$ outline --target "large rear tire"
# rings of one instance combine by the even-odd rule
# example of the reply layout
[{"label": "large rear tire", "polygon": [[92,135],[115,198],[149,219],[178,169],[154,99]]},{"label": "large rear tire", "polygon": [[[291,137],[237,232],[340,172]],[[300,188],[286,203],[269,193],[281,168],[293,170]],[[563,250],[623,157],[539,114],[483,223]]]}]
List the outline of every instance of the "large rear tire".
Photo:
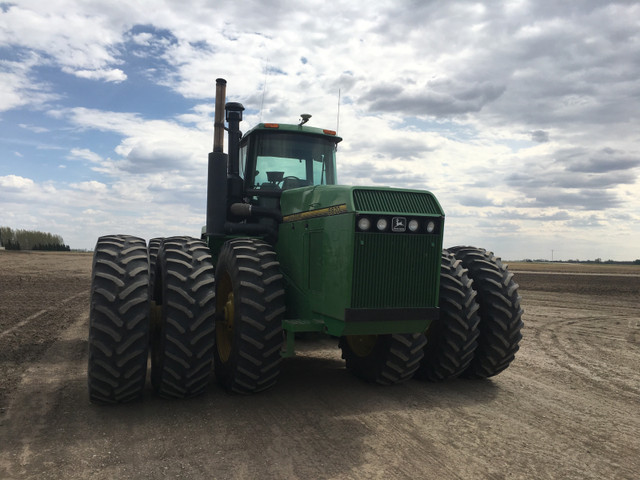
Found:
[{"label": "large rear tire", "polygon": [[432,322],[425,334],[427,338],[427,343],[424,349],[425,356],[415,377],[432,381],[441,381],[458,376],[467,369],[473,358],[477,345],[477,340],[479,335],[478,326],[480,319],[478,314],[479,306],[476,300],[476,293],[472,286],[472,280],[468,277],[466,269],[462,267],[462,262],[445,250],[442,254],[440,277],[439,301],[440,315],[438,319]]},{"label": "large rear tire", "polygon": [[386,385],[401,383],[410,379],[419,367],[424,354],[423,350],[426,340],[423,334],[389,334],[387,335],[362,335],[344,336],[340,338],[339,346],[342,350],[342,357],[346,362],[346,368],[356,376],[370,382]]},{"label": "large rear tire", "polygon": [[150,270],[150,276],[149,285],[151,298],[150,309],[150,345],[153,345],[153,342],[156,341],[158,329],[161,322],[161,307],[157,305],[156,300],[162,298],[161,286],[161,282],[156,282],[157,274],[157,259],[158,253],[164,239],[162,238],[154,238],[148,241],[148,247]]},{"label": "large rear tire", "polygon": [[137,399],[142,395],[146,378],[149,335],[149,262],[145,240],[136,237],[123,235],[102,236],[97,241],[93,262],[89,323],[88,387],[90,401],[94,403],[123,403]]},{"label": "large rear tire", "polygon": [[280,372],[281,352],[283,341],[282,318],[285,311],[284,297],[285,293],[276,255],[271,246],[261,240],[253,238],[243,238],[227,241],[221,249],[216,269],[216,330],[215,371],[218,382],[229,391],[244,394],[255,393],[272,387],[276,382]]},{"label": "large rear tire", "polygon": [[156,289],[156,284],[155,277],[156,279],[157,262],[157,258],[159,250],[165,238],[153,238],[149,240],[148,247],[150,270],[150,288],[153,301],[155,296],[159,296],[161,293],[155,294]]},{"label": "large rear tire", "polygon": [[202,240],[186,237],[172,237],[164,240],[158,252],[156,280],[160,294],[155,300],[160,309],[158,326],[154,329],[151,358],[152,362],[151,381],[159,396],[173,398],[191,397],[202,393],[208,385],[212,369],[214,341],[215,284],[209,248]]},{"label": "large rear tire", "polygon": [[462,376],[469,378],[487,378],[498,374],[507,368],[514,359],[521,339],[522,319],[523,311],[520,304],[521,298],[518,293],[518,285],[513,279],[513,275],[501,261],[490,252],[480,248],[464,246],[458,246],[448,249],[467,269],[476,291],[480,317],[478,346],[473,359]]}]

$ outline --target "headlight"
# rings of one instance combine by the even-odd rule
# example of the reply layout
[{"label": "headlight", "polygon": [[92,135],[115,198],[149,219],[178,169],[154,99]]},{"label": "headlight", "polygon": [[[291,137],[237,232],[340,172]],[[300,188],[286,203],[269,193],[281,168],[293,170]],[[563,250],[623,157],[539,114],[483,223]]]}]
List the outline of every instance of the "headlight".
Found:
[{"label": "headlight", "polygon": [[388,223],[387,219],[383,218],[380,218],[377,222],[376,226],[379,231],[383,231],[387,229],[388,225]]},{"label": "headlight", "polygon": [[411,232],[415,232],[418,230],[419,226],[419,224],[417,220],[413,219],[409,221],[408,226],[408,227]]},{"label": "headlight", "polygon": [[427,232],[432,234],[435,229],[435,222],[433,221],[429,221],[427,225]]},{"label": "headlight", "polygon": [[371,223],[369,219],[365,217],[363,217],[358,220],[358,228],[363,231],[367,231],[371,228]]}]

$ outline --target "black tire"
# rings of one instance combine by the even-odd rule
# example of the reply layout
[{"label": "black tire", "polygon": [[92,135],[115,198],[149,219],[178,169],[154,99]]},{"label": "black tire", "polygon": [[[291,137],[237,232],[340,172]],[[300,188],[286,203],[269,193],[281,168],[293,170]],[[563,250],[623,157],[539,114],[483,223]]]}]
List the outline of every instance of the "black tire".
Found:
[{"label": "black tire", "polygon": [[442,254],[440,277],[439,304],[440,317],[430,325],[426,333],[427,343],[424,349],[425,355],[420,367],[416,373],[417,378],[433,381],[440,381],[456,377],[466,370],[473,359],[479,333],[478,326],[480,319],[478,314],[479,306],[476,300],[476,292],[472,287],[472,280],[468,277],[466,269],[462,267],[462,262],[445,250]]},{"label": "black tire", "polygon": [[164,238],[153,238],[149,240],[148,247],[150,270],[150,288],[153,301],[155,297],[160,295],[160,292],[156,293],[156,281],[155,283],[157,264],[156,266],[157,260],[158,252],[163,242]]},{"label": "black tire", "polygon": [[216,330],[215,371],[218,382],[228,391],[244,394],[255,393],[272,387],[276,382],[280,372],[281,352],[283,341],[282,319],[285,311],[283,279],[275,253],[270,245],[261,240],[253,238],[228,240],[221,249],[216,269]]},{"label": "black tire", "polygon": [[149,335],[149,263],[145,240],[136,237],[123,235],[101,236],[97,241],[93,261],[89,323],[88,388],[90,401],[94,403],[123,403],[137,399],[142,395],[146,378]]},{"label": "black tire", "polygon": [[464,246],[460,246],[447,249],[467,268],[477,294],[480,316],[478,345],[474,357],[469,366],[461,376],[468,378],[487,378],[498,374],[507,368],[513,360],[519,348],[519,343],[522,337],[521,330],[523,326],[522,317],[521,298],[518,293],[518,285],[513,279],[513,275],[501,261],[490,252],[480,248]]},{"label": "black tire", "polygon": [[161,396],[171,398],[183,398],[190,397],[203,393],[209,383],[212,371],[214,339],[215,284],[209,248],[202,240],[186,237],[171,237],[164,240],[158,252],[157,267],[157,279],[160,295],[155,301],[160,308],[160,321],[154,332],[151,355],[151,379],[156,392]]},{"label": "black tire", "polygon": [[339,346],[342,350],[342,357],[346,362],[346,368],[356,376],[365,380],[383,385],[398,384],[410,379],[419,367],[424,354],[423,350],[426,340],[422,333],[414,334],[362,335],[344,336],[340,338]]},{"label": "black tire", "polygon": [[157,341],[158,329],[161,322],[161,307],[157,305],[156,299],[161,298],[162,294],[160,290],[161,282],[156,282],[157,258],[158,252],[164,239],[162,238],[154,238],[150,240],[149,239],[148,248],[150,267],[150,278],[149,285],[151,298],[150,311],[150,333],[149,337],[151,346],[156,341]]}]

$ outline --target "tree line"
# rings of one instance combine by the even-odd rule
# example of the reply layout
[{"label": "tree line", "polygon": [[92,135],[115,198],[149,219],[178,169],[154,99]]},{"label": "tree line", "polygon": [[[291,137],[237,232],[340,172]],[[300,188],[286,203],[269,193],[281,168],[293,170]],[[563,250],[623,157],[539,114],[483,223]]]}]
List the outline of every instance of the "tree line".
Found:
[{"label": "tree line", "polygon": [[34,250],[57,251],[70,251],[70,247],[64,244],[63,238],[59,235],[44,232],[18,229],[14,230],[8,227],[0,226],[0,246],[4,247],[8,250]]}]

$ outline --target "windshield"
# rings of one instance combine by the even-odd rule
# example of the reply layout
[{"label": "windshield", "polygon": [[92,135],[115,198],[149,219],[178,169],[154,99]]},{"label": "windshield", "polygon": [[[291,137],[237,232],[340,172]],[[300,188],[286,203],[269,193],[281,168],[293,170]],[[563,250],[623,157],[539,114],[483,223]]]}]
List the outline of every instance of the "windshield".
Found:
[{"label": "windshield", "polygon": [[287,189],[313,185],[335,184],[334,164],[336,144],[331,140],[318,136],[290,133],[269,133],[257,136],[255,174],[253,184],[254,188],[275,188]]}]

